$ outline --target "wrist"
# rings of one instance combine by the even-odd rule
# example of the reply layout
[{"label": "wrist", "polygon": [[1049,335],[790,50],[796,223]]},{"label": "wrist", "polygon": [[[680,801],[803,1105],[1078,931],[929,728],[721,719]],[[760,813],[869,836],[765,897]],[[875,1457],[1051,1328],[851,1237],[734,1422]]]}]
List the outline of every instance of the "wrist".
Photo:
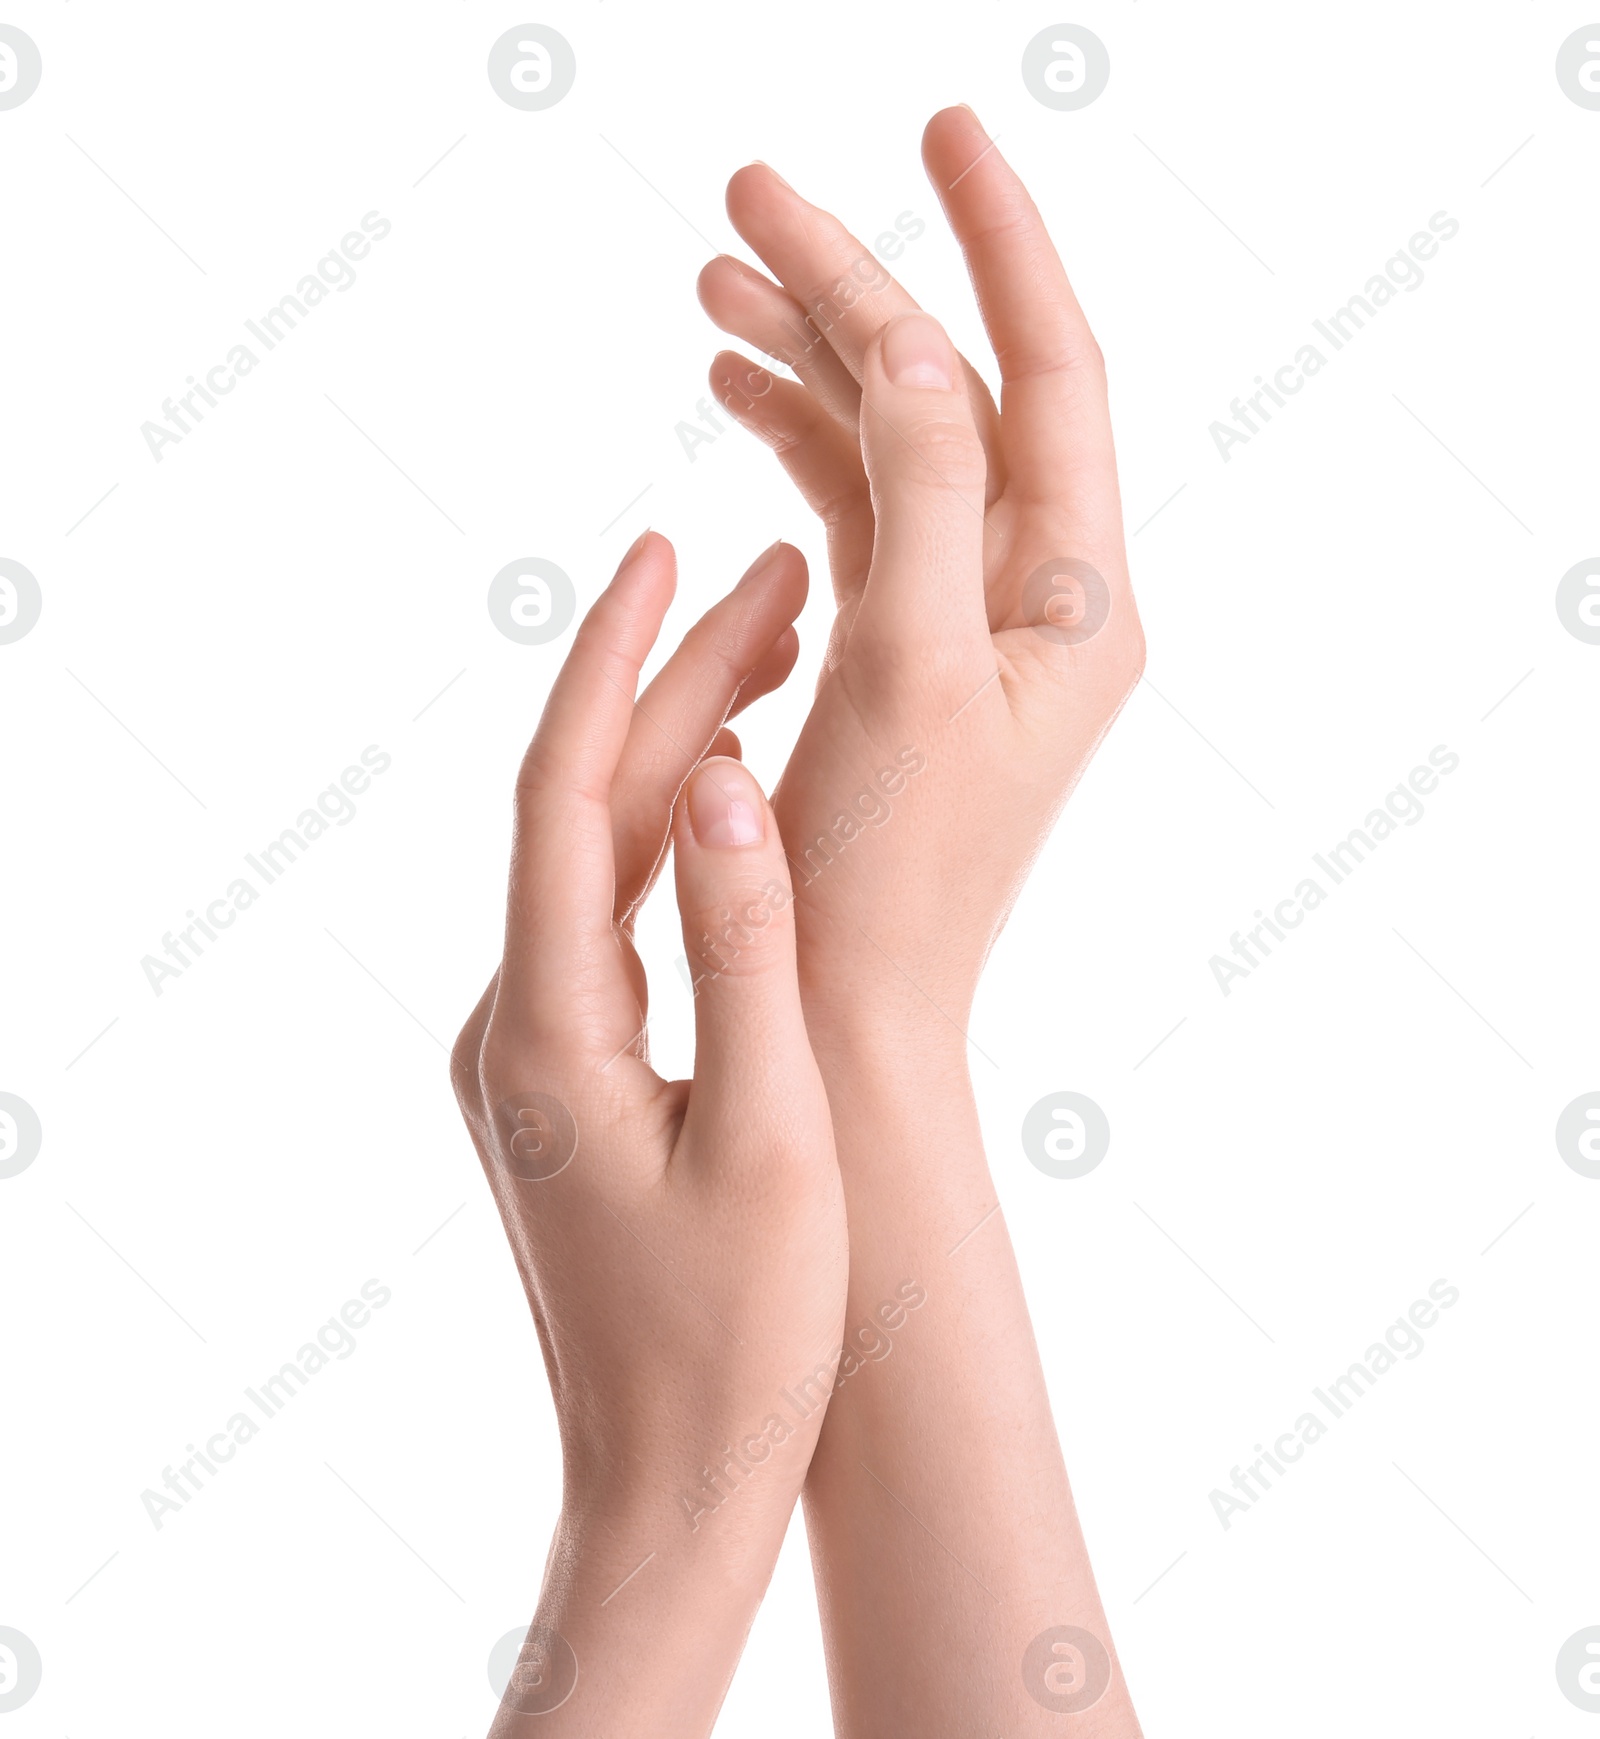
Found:
[{"label": "wrist", "polygon": [[971,1096],[966,1005],[940,1007],[907,985],[911,997],[861,995],[833,985],[801,990],[809,1039],[831,1098],[837,1088],[876,1084],[885,1092],[920,1096],[932,1089],[941,1098]]},{"label": "wrist", "polygon": [[659,1739],[697,1739],[709,1732],[771,1574],[784,1529],[763,1527],[691,1530],[684,1521],[658,1507],[617,1509],[582,1503],[564,1508],[548,1556],[545,1582],[521,1657],[508,1686],[490,1739],[522,1739],[539,1715],[538,1732],[566,1739],[607,1739],[619,1732],[648,1731]]},{"label": "wrist", "polygon": [[617,1572],[596,1597],[605,1598],[621,1578],[648,1557],[651,1569],[639,1578],[656,1586],[694,1585],[759,1602],[799,1493],[815,1435],[797,1424],[767,1433],[733,1432],[710,1425],[665,1469],[650,1473],[634,1455],[626,1473],[580,1470],[568,1453],[557,1539],[575,1577],[595,1586]]}]

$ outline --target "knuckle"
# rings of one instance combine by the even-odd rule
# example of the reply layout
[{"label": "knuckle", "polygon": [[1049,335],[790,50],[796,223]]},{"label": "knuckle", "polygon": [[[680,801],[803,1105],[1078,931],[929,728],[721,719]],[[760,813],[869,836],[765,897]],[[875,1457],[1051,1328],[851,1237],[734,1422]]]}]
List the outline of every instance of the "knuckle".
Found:
[{"label": "knuckle", "polygon": [[1124,584],[1115,595],[1104,640],[1106,654],[1119,668],[1135,680],[1143,673],[1146,648],[1145,634],[1135,600],[1128,587]]},{"label": "knuckle", "polygon": [[1108,715],[1114,715],[1138,685],[1143,675],[1146,661],[1146,641],[1138,616],[1130,605],[1121,622],[1079,650],[1092,656],[1084,667]]},{"label": "knuckle", "polygon": [[793,429],[766,427],[762,433],[768,447],[781,462],[803,462],[807,450],[812,444],[810,431],[797,431]]},{"label": "knuckle", "polygon": [[557,765],[545,750],[531,746],[520,767],[513,794],[514,849],[520,849],[527,839],[539,832],[549,836],[582,823],[595,808],[608,808],[609,781],[602,782],[591,765]]},{"label": "knuckle", "polygon": [[786,958],[792,915],[793,895],[787,886],[773,877],[725,889],[715,903],[684,910],[683,919],[686,953],[696,994],[708,979],[757,976],[775,969]]},{"label": "knuckle", "polygon": [[807,311],[806,323],[823,341],[834,326],[847,321],[860,304],[889,288],[893,279],[875,257],[856,247],[847,263],[832,276],[824,280],[812,279],[801,298]]},{"label": "knuckle", "polygon": [[458,1105],[464,1114],[473,1114],[480,1108],[482,1096],[480,1081],[481,1035],[475,1023],[469,1020],[455,1039],[449,1055],[449,1073],[451,1085]]},{"label": "knuckle", "polygon": [[871,512],[870,498],[859,476],[849,482],[817,489],[813,494],[811,504],[819,519],[827,530],[834,532],[849,528]]},{"label": "knuckle", "polygon": [[1107,360],[1102,347],[1091,331],[1086,328],[1071,337],[1041,345],[1032,339],[1003,348],[996,354],[1003,380],[1054,380],[1066,389],[1070,401],[1092,403],[1106,396]]},{"label": "knuckle", "polygon": [[732,365],[711,371],[711,384],[718,400],[730,413],[743,418],[755,418],[756,404],[771,393],[775,379],[771,372],[761,366],[740,360]]},{"label": "knuckle", "polygon": [[564,1173],[580,1148],[580,1113],[574,1110],[573,1082],[561,1067],[552,1068],[552,1056],[545,1049],[519,1045],[514,1063],[485,1063],[485,1076],[488,1089],[480,1114],[482,1159],[490,1174],[534,1184]]},{"label": "knuckle", "polygon": [[965,493],[981,489],[986,481],[986,465],[982,444],[974,426],[969,422],[946,418],[926,420],[907,429],[904,447],[891,435],[890,439],[905,457],[899,473],[909,481],[923,483],[938,489]]},{"label": "knuckle", "polygon": [[536,737],[528,747],[519,766],[514,789],[515,802],[537,805],[549,800],[561,787],[556,770],[546,749]]},{"label": "knuckle", "polygon": [[482,1091],[488,1101],[541,1082],[567,1082],[575,1072],[574,1046],[570,1035],[527,1018],[520,1018],[514,1031],[503,1021],[492,1020],[483,1037],[477,1072]]},{"label": "knuckle", "polygon": [[720,697],[732,692],[747,673],[752,652],[752,625],[758,617],[754,607],[740,611],[730,608],[711,612],[691,633],[690,639],[696,641],[694,649],[704,661],[702,693],[710,686]]}]

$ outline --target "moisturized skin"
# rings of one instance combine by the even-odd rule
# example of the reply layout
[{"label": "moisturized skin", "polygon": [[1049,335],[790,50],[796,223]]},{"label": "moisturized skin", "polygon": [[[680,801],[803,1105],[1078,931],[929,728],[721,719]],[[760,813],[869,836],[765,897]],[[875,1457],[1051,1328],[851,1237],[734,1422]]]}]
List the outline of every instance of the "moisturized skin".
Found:
[{"label": "moisturized skin", "polygon": [[[913,1275],[929,1297],[887,1357],[834,1395],[805,1494],[839,1733],[853,1739],[899,1734],[1139,1733],[1120,1669],[1091,1709],[1068,1717],[1038,1699],[1069,1691],[1082,1670],[1069,1651],[1028,1654],[1043,1631],[1069,1625],[1111,1642],[1076,1517],[1014,1259],[987,1171],[968,1074],[964,1031],[981,967],[1060,808],[1142,671],[1144,642],[1130,593],[1102,358],[1032,200],[967,108],[938,114],[924,135],[924,163],[967,259],[1003,384],[1001,406],[901,287],[859,267],[868,249],[763,165],[740,170],[727,189],[730,218],[773,277],[724,257],[702,272],[701,300],[720,327],[792,366],[799,382],[772,380],[737,352],[718,355],[710,374],[721,401],[772,448],[827,525],[838,617],[819,694],[774,798],[794,874],[806,1019],[830,1098],[850,1215],[849,1329]],[[1063,558],[1085,564],[1105,583],[1049,606],[1049,583],[1029,580]],[[893,796],[878,776],[908,747],[923,767]],[[821,335],[798,344],[809,312]]]},{"label": "moisturized skin", "polygon": [[[792,668],[805,568],[780,545],[696,628],[633,709],[634,686],[671,594],[671,548],[644,538],[581,629],[522,770],[504,963],[457,1043],[454,1075],[539,1327],[562,1433],[566,1491],[536,1624],[492,1739],[541,1734],[705,1734],[714,1718],[803,1480],[839,1734],[854,1739],[1044,1733],[1135,1739],[1139,1732],[1082,1542],[1013,1256],[982,1151],[963,1037],[979,972],[1052,822],[1142,670],[1143,641],[1128,584],[1102,360],[1032,202],[968,110],[930,123],[924,160],[971,267],[1004,387],[999,409],[944,335],[835,220],[756,165],[729,184],[733,223],[774,277],[724,258],[705,268],[701,298],[721,327],[793,366],[798,381],[773,381],[743,356],[719,355],[711,379],[725,405],[773,448],[827,525],[838,615],[814,706],[769,811],[722,721]],[[688,955],[698,977],[695,1080],[664,1084],[643,1061],[644,987],[630,924],[660,865],[675,804],[673,839]],[[849,1351],[831,1398],[760,1458],[766,1415],[843,1342]],[[703,1495],[726,1443],[751,1456],[713,1508]]]},{"label": "moisturized skin", "polygon": [[[791,623],[805,595],[798,553],[778,547],[696,628],[634,707],[635,686],[674,589],[671,546],[647,533],[582,624],[520,771],[503,964],[454,1048],[453,1083],[499,1207],[539,1332],[563,1441],[564,1502],[533,1630],[492,1731],[496,1739],[540,1735],[705,1734],[713,1723],[806,1473],[840,1341],[847,1261],[844,1211],[827,1103],[805,1030],[796,974],[788,876],[776,824],[756,783],[736,759],[700,756],[738,746],[721,724],[738,699],[780,680],[794,660]],[[668,845],[670,826],[687,955],[697,971],[695,1079],[664,1082],[643,1060],[644,985],[630,924]],[[822,1367],[810,1415],[779,1399]]]}]

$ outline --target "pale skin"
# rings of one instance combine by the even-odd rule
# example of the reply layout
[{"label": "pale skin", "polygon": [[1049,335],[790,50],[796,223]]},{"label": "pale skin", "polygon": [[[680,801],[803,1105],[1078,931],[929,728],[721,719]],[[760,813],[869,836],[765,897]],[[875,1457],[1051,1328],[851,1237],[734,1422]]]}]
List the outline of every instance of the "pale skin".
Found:
[{"label": "pale skin", "polygon": [[[537,1327],[563,1438],[563,1504],[533,1631],[492,1732],[500,1739],[521,1735],[705,1734],[711,1726],[768,1579],[821,1425],[844,1306],[847,1258],[844,1210],[825,1092],[807,1039],[795,965],[793,910],[779,830],[723,723],[739,695],[792,665],[791,624],[806,591],[797,552],[776,549],[694,629],[635,706],[635,686],[674,591],[672,547],[647,533],[583,622],[519,772],[504,959],[452,1053],[453,1084],[498,1205]],[[670,832],[686,951],[697,970],[695,1079],[666,1083],[644,1061],[645,980],[631,941],[632,916],[658,871]],[[823,1364],[809,1415],[778,1398]],[[729,1502],[728,1447],[753,1471]]]},{"label": "pale skin", "polygon": [[[695,1082],[666,1088],[641,1060],[642,982],[627,931],[675,793],[703,746],[738,752],[717,729],[730,706],[783,678],[803,573],[797,552],[781,548],[746,591],[744,636],[703,681],[679,680],[680,711],[646,729],[626,712],[658,594],[628,566],[584,629],[541,726],[543,767],[580,764],[589,834],[578,861],[515,864],[506,963],[463,1036],[457,1057],[480,1059],[464,1098],[535,1307],[562,1419],[569,1496],[540,1610],[598,1675],[617,1680],[639,1633],[707,1693],[689,1704],[614,1701],[588,1726],[576,1714],[501,1716],[495,1733],[613,1731],[706,1732],[802,1479],[839,1734],[855,1739],[897,1734],[1139,1733],[1079,1530],[1018,1274],[982,1151],[964,1033],[978,976],[1055,817],[1142,671],[1143,642],[1129,587],[1102,358],[1033,203],[968,109],[938,114],[924,136],[924,162],[970,267],[1003,387],[999,406],[942,332],[840,224],[759,164],[738,172],[727,192],[733,225],[772,275],[722,257],[701,274],[701,301],[721,328],[793,369],[787,381],[728,351],[712,364],[712,385],[727,408],[771,447],[827,526],[837,616],[815,701],[775,795],[763,841],[720,853],[677,830],[680,884],[694,887],[686,936],[706,934],[700,863],[745,860],[795,895],[742,959],[700,981]],[[771,1471],[677,1542],[643,1633],[628,1632],[614,1601],[598,1621],[562,1590],[607,1581],[586,1563],[620,1537],[618,1578],[652,1547],[657,1484],[703,1449],[706,1420],[740,1431],[831,1322],[837,1347],[872,1322],[895,1323],[892,1352],[837,1386],[813,1442],[797,1433]],[[529,1204],[507,1187],[495,1151],[491,1101],[550,1077],[580,1099],[601,1151],[669,1186],[626,1201],[640,1231],[671,1240],[673,1271],[752,1328],[739,1360],[713,1344],[657,1265],[586,1231],[576,1265],[537,1231],[551,1197]],[[739,1150],[725,1164],[748,1181],[751,1097],[777,1117],[781,1207],[670,1189],[674,1175],[716,1180],[719,1139]],[[646,1359],[612,1305],[617,1272],[662,1290],[648,1320],[674,1318],[673,1382],[627,1380]],[[1046,1706],[1092,1673],[1080,1651],[1028,1652],[1040,1634],[1065,1625],[1099,1640],[1110,1678],[1084,1713]],[[609,665],[609,760],[573,725],[583,684]],[[564,1400],[561,1346],[621,1378]],[[583,1073],[622,1047],[643,1113]],[[763,1021],[721,1020],[732,981],[762,1000]],[[730,1234],[779,1267],[791,1292],[775,1299],[765,1267],[730,1258]],[[501,1018],[508,979],[560,995],[541,1024],[531,989]],[[702,1584],[726,1596],[685,1615],[675,1593]],[[913,1314],[882,1314],[909,1281],[924,1298]],[[693,777],[731,784],[741,770],[717,760]],[[668,561],[664,540],[650,540],[633,569]],[[568,877],[569,898],[543,892],[542,875]],[[637,613],[625,649],[598,650]],[[582,910],[581,945],[555,937]],[[595,1036],[580,1058],[573,1031],[586,1020]]]}]

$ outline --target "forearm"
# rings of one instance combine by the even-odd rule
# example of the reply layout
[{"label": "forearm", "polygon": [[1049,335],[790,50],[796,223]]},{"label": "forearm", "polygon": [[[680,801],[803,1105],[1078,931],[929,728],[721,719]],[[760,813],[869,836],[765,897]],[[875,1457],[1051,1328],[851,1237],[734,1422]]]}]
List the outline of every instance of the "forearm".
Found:
[{"label": "forearm", "polygon": [[[1073,1699],[1094,1697],[1094,1645],[1043,1634],[1063,1625],[1090,1633],[1110,1654],[1110,1638],[1078,1525],[1013,1253],[986,1164],[960,1036],[933,1014],[928,1026],[887,1039],[856,1031],[846,1041],[825,1018],[812,1025],[830,1096],[848,1207],[851,1253],[846,1363],[828,1411],[806,1489],[807,1516],[822,1606],[838,1729],[842,1739],[877,1739],[885,1733],[1056,1732]],[[1076,1731],[1125,1739],[1139,1730],[1112,1654],[1109,1683]],[[891,1350],[862,1360],[863,1325],[887,1325],[879,1309],[910,1281],[926,1298],[888,1337]]]}]

